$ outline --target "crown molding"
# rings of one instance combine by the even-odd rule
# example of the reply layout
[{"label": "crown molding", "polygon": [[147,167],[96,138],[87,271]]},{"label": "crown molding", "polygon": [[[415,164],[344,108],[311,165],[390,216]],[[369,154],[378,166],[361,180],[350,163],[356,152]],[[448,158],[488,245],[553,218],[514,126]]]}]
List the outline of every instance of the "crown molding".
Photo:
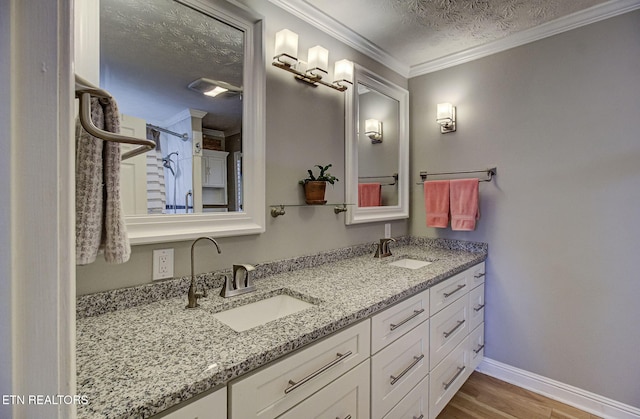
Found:
[{"label": "crown molding", "polygon": [[404,77],[411,78],[451,67],[481,58],[583,26],[635,10],[640,8],[640,0],[612,0],[509,36],[500,40],[452,54],[447,56],[411,66],[398,60],[377,46],[347,27],[336,21],[303,0],[269,0],[274,4],[349,46],[395,71]]},{"label": "crown molding", "polygon": [[409,77],[409,65],[401,62],[376,45],[344,25],[335,20],[303,0],[270,0],[270,2],[297,17],[303,20],[327,34],[347,45],[377,61],[383,65],[405,77]]},{"label": "crown molding", "polygon": [[444,69],[481,58],[519,46],[574,29],[612,17],[632,11],[640,8],[640,0],[613,0],[546,23],[524,31],[519,32],[497,41],[491,42],[481,46],[472,48],[437,59],[417,65],[411,66],[409,74],[410,78]]}]

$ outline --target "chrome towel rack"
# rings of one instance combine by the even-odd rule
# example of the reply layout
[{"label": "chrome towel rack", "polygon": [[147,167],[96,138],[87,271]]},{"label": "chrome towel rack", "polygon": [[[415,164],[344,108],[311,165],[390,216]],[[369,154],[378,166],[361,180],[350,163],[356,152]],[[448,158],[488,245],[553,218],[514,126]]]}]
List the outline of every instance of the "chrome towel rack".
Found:
[{"label": "chrome towel rack", "polygon": [[422,182],[415,183],[418,185],[422,185],[424,181],[426,181],[428,176],[445,175],[469,174],[474,173],[485,173],[488,177],[485,179],[479,179],[480,182],[491,182],[493,178],[497,173],[497,168],[495,167],[479,170],[463,171],[441,172],[431,172],[421,171],[420,175]]},{"label": "chrome towel rack", "polygon": [[91,135],[101,140],[119,143],[139,145],[141,146],[122,154],[121,161],[146,152],[156,148],[156,143],[151,140],[136,138],[109,132],[96,127],[91,118],[91,97],[93,96],[105,99],[111,99],[112,97],[108,92],[93,85],[79,76],[75,74],[75,97],[79,99],[80,103],[79,110],[79,117],[82,127]]},{"label": "chrome towel rack", "polygon": [[392,178],[394,179],[393,183],[385,183],[380,185],[383,186],[393,186],[397,184],[399,177],[400,176],[396,173],[392,174],[394,175],[371,176],[366,176],[358,177],[358,179],[377,179],[388,178]]}]

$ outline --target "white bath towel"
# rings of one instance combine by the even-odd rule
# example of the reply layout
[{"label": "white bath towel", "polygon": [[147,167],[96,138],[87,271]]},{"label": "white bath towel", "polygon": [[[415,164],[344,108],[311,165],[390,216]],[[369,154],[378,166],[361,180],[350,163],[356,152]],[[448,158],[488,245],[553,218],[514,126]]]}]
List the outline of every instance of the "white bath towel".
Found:
[{"label": "white bath towel", "polygon": [[[77,120],[76,127],[76,264],[81,265],[93,263],[100,249],[104,251],[104,259],[110,263],[124,263],[130,258],[130,246],[122,211],[120,196],[120,145],[114,142],[104,141],[89,135]],[[91,98],[91,118],[96,127],[119,134],[120,126],[118,109],[115,100],[111,99],[104,104],[99,99]]]}]

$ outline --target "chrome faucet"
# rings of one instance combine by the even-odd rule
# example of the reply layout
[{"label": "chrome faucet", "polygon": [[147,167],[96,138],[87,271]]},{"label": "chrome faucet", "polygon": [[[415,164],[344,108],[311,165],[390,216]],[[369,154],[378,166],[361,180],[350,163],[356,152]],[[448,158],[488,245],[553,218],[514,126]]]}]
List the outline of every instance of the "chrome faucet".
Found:
[{"label": "chrome faucet", "polygon": [[389,247],[389,243],[392,242],[396,242],[396,240],[392,238],[382,238],[384,239],[380,239],[380,241],[378,245],[377,246],[376,252],[374,256],[376,258],[382,258],[387,257],[392,255],[392,254]]},{"label": "chrome faucet", "polygon": [[254,266],[246,264],[234,264],[232,269],[233,275],[231,279],[227,276],[225,276],[225,282],[219,295],[225,298],[239,295],[254,291],[256,287],[253,283],[251,272],[255,270]]},{"label": "chrome faucet", "polygon": [[201,240],[209,240],[216,246],[218,254],[222,254],[220,248],[217,242],[213,238],[209,237],[199,237],[192,243],[191,248],[191,281],[190,286],[188,292],[188,303],[186,308],[195,308],[199,306],[197,302],[198,298],[207,297],[206,290],[203,285],[203,292],[201,293],[196,292],[197,286],[194,271],[194,247],[197,242]]}]

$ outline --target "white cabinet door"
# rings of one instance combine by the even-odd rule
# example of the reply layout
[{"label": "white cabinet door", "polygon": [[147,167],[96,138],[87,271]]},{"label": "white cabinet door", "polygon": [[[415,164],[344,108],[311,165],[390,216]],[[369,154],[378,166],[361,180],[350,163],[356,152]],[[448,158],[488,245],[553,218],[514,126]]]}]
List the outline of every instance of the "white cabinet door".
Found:
[{"label": "white cabinet door", "polygon": [[343,419],[347,418],[354,419],[369,419],[369,403],[370,381],[369,373],[370,363],[368,359],[356,367],[279,417],[279,419]]},{"label": "white cabinet door", "polygon": [[469,349],[471,358],[471,362],[470,369],[472,371],[476,369],[483,360],[484,352],[484,323],[481,323],[477,328],[470,333],[469,338]]},{"label": "white cabinet door", "polygon": [[285,412],[368,358],[370,354],[370,320],[368,319],[317,342],[316,343],[266,367],[232,382],[229,386],[231,408],[230,419],[273,418]]},{"label": "white cabinet door", "polygon": [[419,382],[429,373],[429,323],[428,319],[372,357],[372,418],[377,419],[382,418],[394,406]]},{"label": "white cabinet door", "polygon": [[372,346],[371,353],[374,354],[394,341],[428,318],[429,314],[429,290],[426,290],[395,305],[373,316],[371,325],[372,329],[371,340],[372,338]]},{"label": "white cabinet door", "polygon": [[483,322],[484,318],[484,309],[485,305],[484,292],[484,285],[480,285],[469,292],[469,310],[470,323],[469,330],[474,330],[479,324]]},{"label": "white cabinet door", "polygon": [[459,389],[468,377],[470,368],[469,352],[467,349],[468,342],[465,340],[452,351],[429,375],[430,382],[429,389],[430,391],[429,396],[430,400],[429,407],[429,417],[435,419],[438,415]]},{"label": "white cabinet door", "polygon": [[[147,205],[147,154],[144,153],[122,161],[120,168],[120,191],[123,213],[126,215],[147,214],[148,210]],[[146,121],[142,119],[128,115],[121,115],[120,133],[124,135],[137,138],[146,139]],[[120,144],[121,154],[138,147],[137,145],[125,144]]]},{"label": "white cabinet door", "polygon": [[389,412],[383,419],[424,419],[428,418],[429,390],[429,378],[425,377],[422,381]]},{"label": "white cabinet door", "polygon": [[469,289],[468,279],[471,271],[467,270],[456,275],[430,288],[430,314],[433,315],[442,310],[467,293]]},{"label": "white cabinet door", "polygon": [[469,331],[468,294],[465,295],[441,311],[431,318],[430,342],[431,346],[430,355],[430,362],[431,368],[435,368],[440,361],[456,346],[467,336]]},{"label": "white cabinet door", "polygon": [[227,388],[224,387],[194,402],[186,402],[184,407],[182,407],[164,416],[158,416],[164,419],[227,419]]},{"label": "white cabinet door", "polygon": [[227,167],[226,160],[228,153],[216,151],[204,150],[202,157],[202,187],[210,187],[225,188],[227,183]]}]

